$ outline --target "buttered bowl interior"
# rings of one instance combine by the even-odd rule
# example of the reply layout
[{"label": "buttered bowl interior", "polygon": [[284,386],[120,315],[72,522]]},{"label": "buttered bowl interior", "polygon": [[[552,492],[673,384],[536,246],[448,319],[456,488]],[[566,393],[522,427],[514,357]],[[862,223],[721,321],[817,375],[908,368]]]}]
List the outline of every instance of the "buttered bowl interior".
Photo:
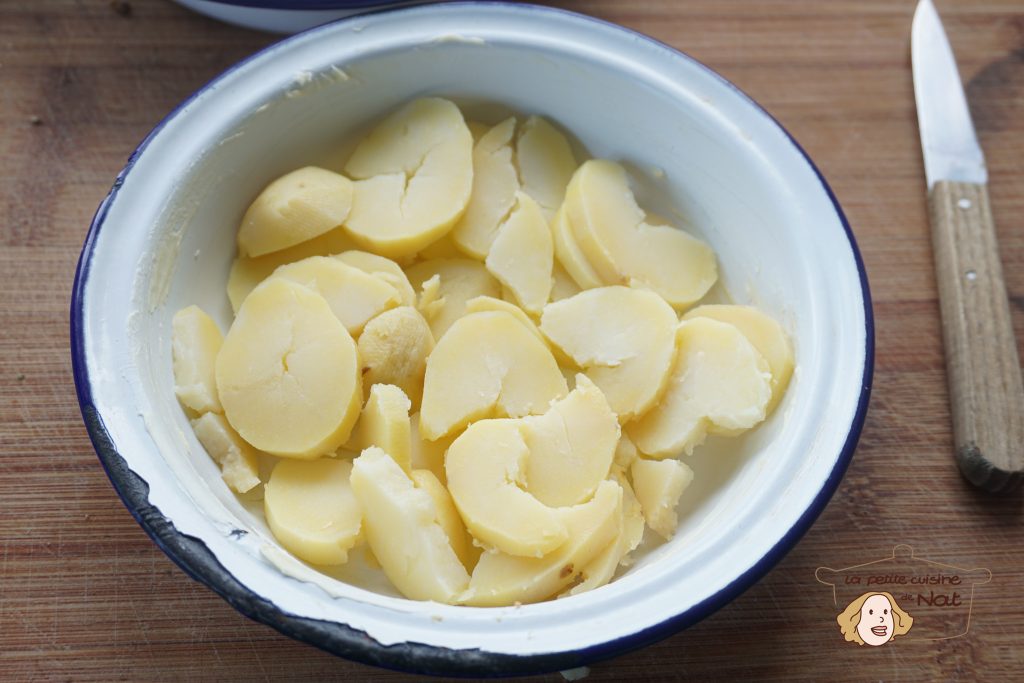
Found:
[{"label": "buttered bowl interior", "polygon": [[[98,211],[83,252],[73,300],[72,337],[76,380],[83,414],[101,459],[127,506],[153,538],[185,571],[212,587],[240,611],[283,632],[350,658],[394,668],[435,673],[512,673],[571,668],[651,642],[711,614],[763,575],[804,533],[830,498],[849,461],[863,420],[873,363],[870,303],[859,256],[838,204],[810,161],[777,122],[728,82],[683,54],[627,30],[570,13],[522,5],[472,3],[412,8],[354,17],[288,39],[231,68],[178,108],[144,141]],[[679,504],[680,526],[672,541],[641,548],[636,563],[610,584],[587,593],[537,604],[499,608],[450,606],[404,599],[383,579],[355,563],[326,576],[288,555],[269,533],[260,504],[232,494],[195,437],[173,391],[170,318],[185,305],[197,304],[227,330],[233,314],[224,289],[241,214],[263,186],[282,174],[309,163],[339,169],[353,139],[394,108],[425,93],[449,97],[473,117],[495,122],[506,113],[540,114],[568,132],[588,155],[620,161],[630,172],[640,201],[709,242],[717,254],[721,278],[711,298],[754,304],[781,321],[793,340],[797,368],[783,402],[766,423],[738,440],[713,437],[686,460],[697,475]]]}]

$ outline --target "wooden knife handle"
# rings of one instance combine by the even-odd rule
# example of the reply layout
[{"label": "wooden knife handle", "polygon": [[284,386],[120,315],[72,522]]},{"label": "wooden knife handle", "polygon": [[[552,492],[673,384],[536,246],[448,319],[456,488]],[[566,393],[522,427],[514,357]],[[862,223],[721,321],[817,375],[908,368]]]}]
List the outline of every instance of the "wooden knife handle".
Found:
[{"label": "wooden knife handle", "polygon": [[932,186],[929,196],[933,244],[941,309],[957,462],[963,475],[976,486],[991,491],[1009,490],[1024,481],[1024,387],[986,186],[968,183],[941,181]]}]

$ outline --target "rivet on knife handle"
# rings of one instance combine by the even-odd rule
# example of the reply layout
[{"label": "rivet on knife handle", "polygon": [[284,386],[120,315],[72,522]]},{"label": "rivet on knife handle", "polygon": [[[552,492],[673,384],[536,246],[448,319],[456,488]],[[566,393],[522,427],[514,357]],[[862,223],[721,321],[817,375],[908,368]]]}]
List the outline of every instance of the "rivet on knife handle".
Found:
[{"label": "rivet on knife handle", "polygon": [[962,182],[938,181],[932,187],[929,194],[933,245],[939,290],[957,462],[964,476],[977,486],[992,491],[1009,490],[1024,481],[1024,387],[986,186]]}]

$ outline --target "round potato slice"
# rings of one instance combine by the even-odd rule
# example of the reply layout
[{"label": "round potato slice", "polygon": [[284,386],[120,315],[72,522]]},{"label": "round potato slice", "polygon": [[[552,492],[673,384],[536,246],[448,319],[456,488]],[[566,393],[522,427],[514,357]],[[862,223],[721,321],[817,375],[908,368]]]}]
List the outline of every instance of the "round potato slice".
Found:
[{"label": "round potato slice", "polygon": [[530,116],[523,125],[516,143],[516,160],[523,191],[532,196],[543,209],[546,218],[550,218],[563,202],[566,189],[578,165],[566,137],[544,119],[537,116]]},{"label": "round potato slice", "polygon": [[478,419],[495,416],[517,417],[544,412],[552,400],[565,396],[568,389],[551,351],[511,314],[501,311],[474,313],[459,319],[439,341],[427,362],[420,419],[421,433],[430,440],[436,440]]},{"label": "round potato slice", "polygon": [[449,101],[438,98],[422,98],[409,103],[385,119],[356,147],[344,170],[355,179],[351,210],[344,226],[356,240],[376,253],[393,258],[412,255],[445,234],[462,216],[470,199],[473,175],[472,138],[459,109]]},{"label": "round potato slice", "polygon": [[666,386],[675,353],[675,331],[677,323],[675,312],[661,297],[650,291],[614,286],[586,290],[572,297],[546,305],[542,316],[540,329],[551,342],[576,363],[601,390],[622,424],[638,417],[654,406]]},{"label": "round potato slice", "polygon": [[276,539],[290,552],[301,559],[319,565],[342,565],[348,560],[348,551],[356,544],[361,530],[362,514],[349,482],[353,463],[346,460],[325,458],[311,461],[282,460],[276,464],[265,487],[264,508],[266,519]]},{"label": "round potato slice", "polygon": [[306,287],[321,295],[327,302],[338,319],[353,337],[358,337],[369,320],[382,313],[399,305],[401,297],[397,290],[381,278],[345,264],[337,259],[320,256],[313,256],[298,262],[282,266],[275,270],[272,277],[290,280]]},{"label": "round potato slice", "polygon": [[415,306],[416,302],[416,295],[404,271],[395,261],[369,252],[358,250],[348,250],[341,253],[335,253],[334,258],[348,265],[380,278],[396,289],[401,297],[402,305]]},{"label": "round potato slice", "polygon": [[526,490],[544,504],[554,507],[575,505],[588,499],[601,481],[607,477],[620,435],[619,423],[601,391],[583,374],[577,376],[575,388],[564,399],[554,402],[544,415],[521,417],[521,430],[530,453],[526,466]]},{"label": "round potato slice", "polygon": [[359,413],[362,395],[355,342],[335,316],[324,298],[299,284],[280,278],[273,278],[254,290],[244,302],[217,355],[215,371],[218,391],[228,422],[244,439],[258,449],[283,457],[312,458],[332,452],[347,440]]},{"label": "round potato slice", "polygon": [[516,203],[508,217],[501,225],[493,242],[485,262],[487,269],[506,287],[511,291],[517,303],[526,310],[538,315],[550,298],[554,252],[550,228],[537,203],[527,195],[521,192],[516,194]]},{"label": "round potato slice", "polygon": [[477,421],[454,441],[447,451],[445,467],[449,491],[469,531],[480,541],[510,555],[540,557],[560,546],[569,536],[558,510],[542,503],[520,486],[529,452],[518,420],[500,419]]},{"label": "round potato slice", "polygon": [[487,131],[473,147],[473,190],[464,215],[452,230],[451,235],[456,245],[465,253],[482,260],[486,257],[504,219],[512,209],[519,186],[517,172],[513,162],[513,150],[511,144],[516,122],[514,118],[510,117]]},{"label": "round potato slice", "polygon": [[431,328],[435,341],[439,341],[452,324],[465,314],[465,305],[468,300],[480,296],[501,297],[501,286],[481,262],[469,259],[434,259],[421,262],[409,268],[406,272],[412,286],[419,292],[435,275],[440,279],[437,290],[433,295],[435,304],[425,309],[421,306]]},{"label": "round potato slice", "polygon": [[651,528],[668,541],[674,536],[678,521],[676,509],[682,493],[690,484],[694,477],[693,470],[679,460],[670,458],[663,460],[636,459],[631,466],[631,474],[636,497],[642,509],[645,520]]},{"label": "round potato slice", "polygon": [[216,357],[222,345],[223,337],[215,321],[197,306],[193,305],[177,311],[172,320],[172,356],[175,393],[181,403],[200,414],[208,412],[221,412],[222,408],[217,394],[214,369]]},{"label": "round potato slice", "polygon": [[367,540],[386,575],[402,594],[411,599],[453,603],[468,585],[469,576],[455,552],[440,521],[437,508],[430,494],[417,488],[400,466],[379,448],[372,447],[365,450],[353,463],[351,485],[363,511]]},{"label": "round potato slice", "polygon": [[564,206],[556,212],[551,225],[555,251],[558,261],[576,284],[583,290],[601,287],[604,283],[593,267],[588,261],[577,243]]},{"label": "round potato slice", "polygon": [[704,441],[708,431],[732,435],[752,427],[764,419],[771,394],[771,372],[765,359],[735,326],[704,317],[697,317],[679,324],[677,335],[678,352],[667,389],[658,406],[626,428],[637,449],[644,455],[655,458],[674,456],[682,452],[689,454]]},{"label": "round potato slice", "polygon": [[622,284],[654,290],[673,306],[686,307],[700,299],[717,280],[717,264],[713,250],[705,243],[683,231],[666,225],[651,225],[645,221],[646,215],[636,204],[625,170],[618,164],[604,160],[591,160],[584,163],[575,173],[566,194],[565,209],[567,218],[582,252],[604,282],[611,284]]},{"label": "round potato slice", "polygon": [[422,469],[410,471],[410,475],[417,489],[421,490],[429,494],[434,503],[437,514],[437,521],[444,531],[453,550],[467,570],[471,570],[479,557],[481,549],[472,544],[472,540],[460,516],[448,491],[438,478],[429,470]]},{"label": "round potato slice", "polygon": [[608,545],[614,543],[622,526],[623,490],[617,483],[607,480],[601,483],[591,500],[580,505],[559,510],[560,516],[568,531],[568,540],[553,551],[541,557],[516,556],[500,552],[483,554],[475,567],[467,590],[458,601],[463,604],[481,606],[498,606],[537,602],[553,596],[576,581],[584,568]]},{"label": "round potato slice", "polygon": [[287,248],[316,237],[342,225],[349,214],[353,198],[353,182],[341,175],[321,168],[310,166],[291,172],[270,183],[258,196],[245,213],[237,235],[239,251],[242,255],[256,257]]},{"label": "round potato slice", "polygon": [[239,256],[232,264],[226,289],[234,313],[236,314],[244,300],[253,289],[267,278],[280,266],[302,260],[311,256],[325,256],[349,250],[355,246],[352,240],[342,228],[337,228],[312,239],[288,248],[258,257]]},{"label": "round potato slice", "polygon": [[771,381],[772,397],[766,409],[766,415],[771,413],[785,392],[792,374],[794,365],[793,349],[788,337],[778,322],[754,307],[737,305],[702,305],[688,312],[682,320],[688,320],[698,317],[710,318],[735,326],[748,340],[766,360],[772,375]]}]

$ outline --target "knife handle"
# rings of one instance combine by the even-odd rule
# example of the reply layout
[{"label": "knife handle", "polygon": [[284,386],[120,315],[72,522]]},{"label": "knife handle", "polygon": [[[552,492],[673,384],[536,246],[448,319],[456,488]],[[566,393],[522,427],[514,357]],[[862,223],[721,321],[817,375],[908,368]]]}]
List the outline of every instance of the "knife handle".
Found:
[{"label": "knife handle", "polygon": [[933,185],[929,197],[932,238],[940,301],[957,462],[963,475],[976,486],[991,491],[1009,490],[1024,481],[1024,387],[986,186],[962,182],[940,181]]}]

